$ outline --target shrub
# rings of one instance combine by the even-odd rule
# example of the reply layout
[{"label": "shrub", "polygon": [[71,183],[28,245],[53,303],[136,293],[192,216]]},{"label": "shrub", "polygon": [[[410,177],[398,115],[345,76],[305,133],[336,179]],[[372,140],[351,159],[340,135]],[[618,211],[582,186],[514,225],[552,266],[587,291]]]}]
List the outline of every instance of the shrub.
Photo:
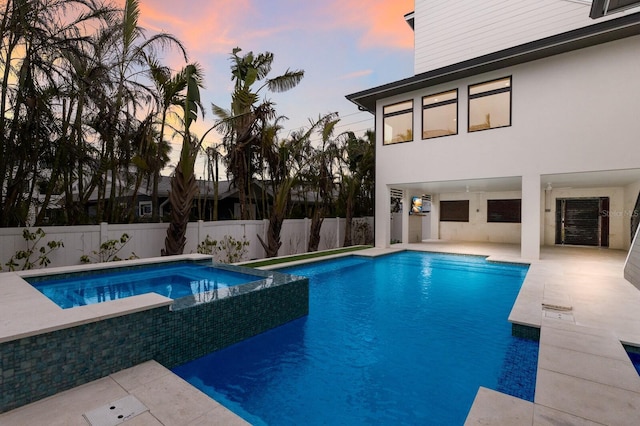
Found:
[{"label": "shrub", "polygon": [[[52,262],[48,257],[50,253],[59,248],[64,246],[63,241],[50,241],[36,251],[36,247],[46,234],[42,228],[38,228],[34,233],[28,229],[23,229],[23,237],[27,244],[27,249],[17,251],[5,265],[12,271],[17,270],[27,270],[32,269],[36,266],[41,267],[45,267]],[[34,262],[30,259],[34,253],[38,253],[38,257]]]},{"label": "shrub", "polygon": [[[84,264],[97,262],[98,263],[123,260],[123,259],[116,255],[124,248],[130,239],[130,237],[127,233],[123,233],[119,240],[115,239],[109,240],[101,244],[98,251],[92,251],[92,255],[81,255],[80,261]],[[133,252],[131,252],[130,256],[124,260],[137,259],[140,258]]]},{"label": "shrub", "polygon": [[224,263],[235,263],[243,260],[248,251],[249,242],[243,235],[242,240],[236,240],[227,234],[221,241],[212,240],[208,234],[203,242],[199,243],[197,250],[198,253],[212,255],[217,262]]}]

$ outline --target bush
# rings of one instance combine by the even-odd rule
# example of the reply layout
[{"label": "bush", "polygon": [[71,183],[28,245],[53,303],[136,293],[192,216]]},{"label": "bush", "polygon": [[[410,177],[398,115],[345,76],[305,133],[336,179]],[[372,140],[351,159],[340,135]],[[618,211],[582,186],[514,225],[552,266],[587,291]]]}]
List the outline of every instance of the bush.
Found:
[{"label": "bush", "polygon": [[208,234],[203,242],[198,244],[197,252],[201,254],[213,255],[214,259],[218,262],[223,263],[235,263],[243,260],[248,251],[249,242],[243,235],[242,240],[236,240],[232,237],[227,235],[221,241],[212,240]]},{"label": "bush", "polygon": [[46,235],[42,228],[38,228],[35,232],[31,232],[28,228],[23,230],[23,237],[27,244],[27,249],[18,251],[15,253],[5,265],[12,271],[17,270],[29,270],[36,266],[41,267],[45,267],[51,263],[51,261],[48,256],[52,251],[64,246],[62,241],[48,241],[45,246],[40,247],[37,251],[38,257],[35,261],[31,261],[31,257],[36,251],[36,246]]},{"label": "bush", "polygon": [[[123,233],[119,240],[115,239],[109,240],[101,244],[98,251],[92,251],[92,255],[81,255],[80,261],[84,264],[97,262],[98,263],[124,260],[116,255],[124,248],[130,239],[130,237],[127,233]],[[127,259],[125,260],[138,259],[138,257],[133,251]]]}]

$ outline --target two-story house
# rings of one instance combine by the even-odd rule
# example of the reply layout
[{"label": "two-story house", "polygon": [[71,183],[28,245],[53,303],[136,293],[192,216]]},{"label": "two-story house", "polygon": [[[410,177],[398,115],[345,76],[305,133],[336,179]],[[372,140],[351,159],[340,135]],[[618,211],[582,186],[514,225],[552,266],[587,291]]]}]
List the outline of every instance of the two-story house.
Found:
[{"label": "two-story house", "polygon": [[520,244],[522,258],[539,258],[541,245],[572,244],[628,249],[638,223],[640,180],[640,11],[637,1],[527,0],[488,0],[484,2],[416,0],[414,11],[404,16],[415,31],[414,76],[346,96],[350,101],[375,115],[376,145],[376,177],[375,246],[390,246],[391,194],[401,194],[403,201],[402,242],[419,241],[421,234],[412,224],[419,216],[409,214],[412,200],[431,200],[428,226],[432,238],[445,240],[512,243]]}]

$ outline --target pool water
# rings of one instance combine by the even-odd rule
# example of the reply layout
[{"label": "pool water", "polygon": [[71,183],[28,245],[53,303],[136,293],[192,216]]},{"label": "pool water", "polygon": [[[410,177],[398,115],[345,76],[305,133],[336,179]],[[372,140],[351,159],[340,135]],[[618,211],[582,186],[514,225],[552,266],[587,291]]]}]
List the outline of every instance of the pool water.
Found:
[{"label": "pool water", "polygon": [[262,277],[214,268],[208,263],[172,263],[170,264],[158,264],[132,268],[120,268],[113,270],[95,271],[91,273],[72,273],[59,277],[55,276],[26,278],[29,283],[63,309],[114,300],[152,292],[174,299],[198,294],[214,289],[229,287],[262,279]]},{"label": "pool water", "polygon": [[627,351],[627,353],[638,374],[640,375],[640,351],[639,353],[637,349],[634,349],[634,351]]},{"label": "pool water", "polygon": [[310,312],[308,316],[272,330],[174,369],[176,373],[253,424],[295,425],[304,424],[419,424],[452,425],[463,424],[479,385],[533,400],[538,343],[512,337],[508,315],[526,274],[527,266],[490,263],[479,257],[404,252],[377,258],[351,257],[287,269],[282,271],[310,277]]}]

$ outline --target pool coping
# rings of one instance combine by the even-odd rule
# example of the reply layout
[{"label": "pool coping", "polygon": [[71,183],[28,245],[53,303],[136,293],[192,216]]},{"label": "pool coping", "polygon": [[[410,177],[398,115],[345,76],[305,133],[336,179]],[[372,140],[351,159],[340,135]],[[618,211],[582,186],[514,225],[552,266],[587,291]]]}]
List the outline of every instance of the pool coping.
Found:
[{"label": "pool coping", "polygon": [[[0,300],[10,302],[0,310],[0,343],[60,330],[165,306],[172,310],[178,310],[199,304],[195,299],[189,296],[177,299],[173,299],[154,293],[147,293],[109,301],[63,309],[24,279],[45,275],[59,275],[90,271],[104,271],[116,268],[128,268],[153,264],[161,260],[168,263],[188,261],[212,261],[212,256],[199,254],[187,254],[169,257],[138,259],[31,270],[0,273]],[[269,282],[275,272],[252,268],[252,274],[257,276],[256,280],[239,285],[240,293],[252,291],[256,288],[279,285],[284,282],[278,278]],[[236,270],[243,265],[231,265],[215,263],[217,268],[225,270]],[[230,295],[230,290],[218,289],[217,298],[221,299]]]},{"label": "pool coping", "polygon": [[[45,274],[61,274],[85,271],[90,269],[103,270],[119,267],[128,267],[146,265],[157,262],[157,258],[146,258],[104,263],[67,266],[33,270],[6,272],[0,273],[0,300],[9,302],[0,312],[0,343],[85,324],[174,304],[174,300],[155,293],[149,293],[101,303],[66,309],[60,307],[23,279]],[[193,260],[208,260],[210,256],[195,254],[173,256],[170,261]]]}]

